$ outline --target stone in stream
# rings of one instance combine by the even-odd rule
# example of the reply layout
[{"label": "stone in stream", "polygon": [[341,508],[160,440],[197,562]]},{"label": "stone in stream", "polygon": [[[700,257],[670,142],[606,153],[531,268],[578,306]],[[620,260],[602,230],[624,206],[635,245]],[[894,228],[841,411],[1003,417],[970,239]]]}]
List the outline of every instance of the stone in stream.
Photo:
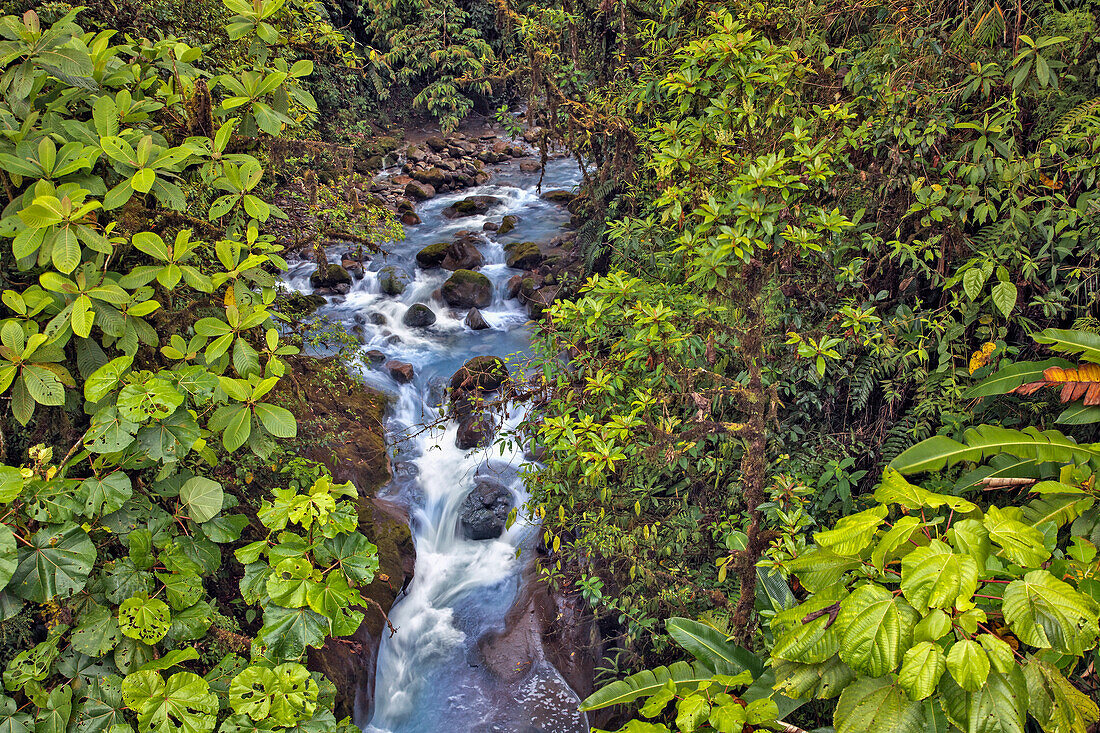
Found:
[{"label": "stone in stream", "polygon": [[547,201],[559,204],[569,204],[576,198],[576,194],[572,192],[563,190],[551,190],[543,193],[542,198]]},{"label": "stone in stream", "polygon": [[483,230],[495,232],[499,230],[500,226],[499,224],[490,221],[486,221],[483,225]]},{"label": "stone in stream", "polygon": [[415,226],[420,224],[421,222],[420,218],[418,214],[410,211],[402,214],[400,220],[403,225],[408,226]]},{"label": "stone in stream", "polygon": [[320,292],[330,291],[342,294],[349,292],[352,279],[348,271],[344,267],[328,262],[323,269],[319,267],[310,276],[309,281],[312,287]]},{"label": "stone in stream", "polygon": [[419,266],[424,269],[429,269],[439,267],[442,263],[446,256],[450,243],[444,242],[439,242],[427,246],[420,250],[416,255],[416,261]]},{"label": "stone in stream", "polygon": [[379,350],[375,349],[372,349],[365,352],[365,355],[372,364],[380,364],[386,360],[385,354]]},{"label": "stone in stream", "polygon": [[540,163],[535,161],[522,161],[519,165],[520,171],[530,173],[539,171],[542,167]]},{"label": "stone in stream", "polygon": [[513,494],[503,485],[491,480],[483,480],[478,482],[470,493],[464,500],[461,508],[460,519],[464,535],[467,539],[474,540],[498,539],[503,533],[507,519],[513,505]]},{"label": "stone in stream", "polygon": [[473,330],[482,330],[489,329],[491,326],[487,323],[479,309],[473,307],[468,313],[464,322],[467,327]]},{"label": "stone in stream", "polygon": [[394,296],[398,296],[404,293],[410,280],[408,274],[394,266],[390,265],[383,268],[379,271],[379,285],[382,292],[387,295]]},{"label": "stone in stream", "polygon": [[462,270],[474,270],[484,265],[484,257],[475,244],[480,237],[468,234],[459,237],[447,248],[445,257],[441,263],[441,268],[453,271]]},{"label": "stone in stream", "polygon": [[503,217],[501,222],[497,231],[498,235],[503,235],[511,232],[519,221],[519,217],[515,215],[507,215]]},{"label": "stone in stream", "polygon": [[538,245],[534,242],[514,242],[505,246],[506,258],[506,263],[508,267],[526,270],[537,268],[543,259],[543,255]]},{"label": "stone in stream", "polygon": [[416,170],[411,173],[412,178],[421,183],[430,185],[438,192],[447,183],[447,173],[437,166],[434,166],[426,170]]},{"label": "stone in stream", "polygon": [[494,426],[492,421],[486,414],[479,412],[473,412],[460,419],[455,443],[458,448],[464,450],[475,448],[485,447],[491,442],[494,432]]},{"label": "stone in stream", "polygon": [[427,305],[418,303],[411,306],[404,314],[402,321],[406,326],[416,328],[424,328],[429,327],[435,323],[437,318],[434,312]]},{"label": "stone in stream", "polygon": [[492,302],[492,286],[488,278],[481,274],[467,269],[458,269],[443,285],[441,291],[442,298],[449,306],[457,308],[485,308]]},{"label": "stone in stream", "polygon": [[505,362],[498,356],[482,355],[470,359],[451,376],[450,385],[453,391],[467,391],[474,390],[482,392],[492,392],[498,390],[509,377],[509,372]]},{"label": "stone in stream", "polygon": [[482,214],[486,213],[492,206],[502,203],[500,198],[492,196],[469,196],[443,209],[442,213],[444,217],[451,219]]},{"label": "stone in stream", "polygon": [[436,190],[434,186],[430,184],[417,181],[410,181],[405,187],[404,191],[405,195],[411,199],[421,201],[433,198],[436,194]]},{"label": "stone in stream", "polygon": [[402,384],[411,382],[414,377],[414,369],[412,365],[408,363],[395,360],[386,361],[384,366],[394,380]]}]

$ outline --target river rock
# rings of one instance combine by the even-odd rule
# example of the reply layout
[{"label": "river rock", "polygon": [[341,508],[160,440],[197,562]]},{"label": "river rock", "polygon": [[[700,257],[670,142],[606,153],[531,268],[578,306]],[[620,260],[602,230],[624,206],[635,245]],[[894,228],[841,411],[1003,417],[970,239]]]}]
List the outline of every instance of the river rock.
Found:
[{"label": "river rock", "polygon": [[414,369],[412,365],[408,363],[395,360],[386,361],[384,366],[394,380],[402,384],[411,382],[414,377]]},{"label": "river rock", "polygon": [[397,186],[404,187],[413,182],[413,179],[409,176],[404,174],[401,174],[390,177],[390,181]]},{"label": "river rock", "polygon": [[457,447],[462,450],[485,447],[491,442],[494,431],[494,426],[491,419],[485,414],[481,412],[473,412],[460,419],[455,442]]},{"label": "river rock", "polygon": [[443,285],[441,291],[442,298],[449,306],[459,308],[484,308],[492,302],[492,290],[491,283],[487,277],[471,270],[465,269],[458,269]]},{"label": "river rock", "polygon": [[443,209],[442,213],[444,217],[451,219],[482,214],[486,213],[492,206],[502,203],[500,198],[492,196],[469,196]]},{"label": "river rock", "polygon": [[442,268],[453,271],[462,270],[473,270],[481,267],[484,263],[484,256],[473,242],[473,238],[460,238],[449,246],[445,257],[441,264]]},{"label": "river rock", "polygon": [[565,205],[569,204],[576,198],[576,194],[572,192],[564,190],[551,190],[543,192],[541,198],[550,202]]},{"label": "river rock", "polygon": [[352,281],[352,277],[344,267],[328,262],[323,268],[320,267],[311,274],[309,280],[312,287],[320,293],[331,292],[342,294],[349,292]]},{"label": "river rock", "polygon": [[505,215],[503,218],[497,231],[498,235],[503,235],[511,232],[519,221],[519,217],[514,215]]},{"label": "river rock", "polygon": [[538,171],[542,168],[541,163],[534,161],[522,161],[519,165],[520,172],[527,172],[529,173]]},{"label": "river rock", "polygon": [[411,306],[405,313],[402,320],[405,326],[416,328],[424,328],[429,327],[435,323],[437,318],[434,312],[427,305],[418,303]]},{"label": "river rock", "polygon": [[536,242],[518,242],[505,245],[506,263],[508,267],[526,270],[534,269],[542,262],[543,256]]},{"label": "river rock", "polygon": [[480,355],[469,360],[453,374],[450,383],[452,391],[467,391],[474,390],[482,392],[493,392],[500,388],[510,375],[505,363],[500,357],[488,355]]},{"label": "river rock", "polygon": [[400,218],[401,223],[406,226],[415,226],[420,224],[421,220],[418,214],[412,211],[407,211],[402,214]]},{"label": "river rock", "polygon": [[436,194],[436,190],[432,184],[415,181],[411,181],[405,187],[404,191],[405,195],[411,199],[421,201],[433,198]]},{"label": "river rock", "polygon": [[365,355],[372,364],[380,364],[386,360],[386,355],[381,351],[376,349],[372,349],[365,352]]},{"label": "river rock", "polygon": [[483,480],[478,482],[464,500],[461,508],[460,519],[464,535],[467,539],[474,540],[496,539],[502,535],[509,514],[513,505],[513,494],[503,485],[490,480]]},{"label": "river rock", "polygon": [[410,174],[412,178],[421,183],[431,185],[437,192],[446,184],[447,175],[442,169],[437,166],[433,166],[427,169],[415,170]]},{"label": "river rock", "polygon": [[485,320],[480,310],[476,308],[472,308],[468,313],[464,322],[467,327],[473,330],[484,330],[490,328],[490,326]]},{"label": "river rock", "polygon": [[406,159],[413,162],[418,162],[424,159],[426,154],[424,150],[418,146],[410,144],[406,150]]},{"label": "river rock", "polygon": [[391,265],[383,268],[379,271],[379,285],[382,292],[387,295],[394,296],[398,296],[404,293],[410,281],[409,274]]},{"label": "river rock", "polygon": [[424,140],[424,143],[433,151],[438,153],[446,149],[447,143],[442,137],[436,136],[430,136]]},{"label": "river rock", "polygon": [[527,129],[523,134],[524,141],[530,144],[536,144],[545,134],[542,128],[538,127]]},{"label": "river rock", "polygon": [[494,232],[499,230],[500,225],[496,223],[490,221],[486,221],[483,225],[483,231],[492,231]]},{"label": "river rock", "polygon": [[558,286],[547,285],[539,289],[526,299],[527,308],[531,318],[537,320],[542,318],[546,311],[556,300],[560,290]]}]

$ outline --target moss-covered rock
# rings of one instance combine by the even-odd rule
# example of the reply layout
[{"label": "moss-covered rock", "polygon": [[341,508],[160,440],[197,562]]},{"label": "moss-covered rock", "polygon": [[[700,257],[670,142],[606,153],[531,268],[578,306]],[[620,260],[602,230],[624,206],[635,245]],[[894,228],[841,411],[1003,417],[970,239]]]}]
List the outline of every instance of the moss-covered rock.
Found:
[{"label": "moss-covered rock", "polygon": [[431,185],[438,191],[446,182],[446,174],[440,167],[433,167],[426,170],[418,170],[411,173],[412,178],[423,183]]},{"label": "moss-covered rock", "polygon": [[429,245],[418,252],[416,256],[417,264],[424,269],[428,269],[440,267],[447,254],[450,244],[447,242],[441,242]]},{"label": "moss-covered rock", "polygon": [[506,249],[507,256],[506,261],[507,266],[514,268],[525,270],[533,269],[539,266],[543,259],[543,256],[537,243],[533,242],[512,243]]},{"label": "moss-covered rock", "polygon": [[443,284],[441,291],[442,298],[450,307],[467,308],[484,308],[492,302],[492,292],[491,283],[487,277],[471,270],[459,269]]},{"label": "moss-covered rock", "polygon": [[507,234],[513,230],[519,221],[519,217],[514,215],[507,215],[503,217],[501,222],[497,231],[498,235],[502,235]]},{"label": "moss-covered rock", "polygon": [[336,289],[342,285],[350,286],[352,282],[352,278],[348,270],[341,266],[333,263],[327,263],[324,267],[320,267],[311,274],[309,280],[312,287],[318,290],[331,289]]},{"label": "moss-covered rock", "polygon": [[547,201],[554,203],[566,205],[570,203],[576,198],[576,194],[572,192],[564,190],[551,190],[543,193],[542,198]]},{"label": "moss-covered rock", "polygon": [[501,199],[493,196],[470,196],[449,206],[441,212],[447,218],[451,219],[487,213],[486,212],[493,206],[501,203]]},{"label": "moss-covered rock", "polygon": [[410,280],[409,274],[391,265],[383,268],[379,271],[379,285],[382,292],[387,295],[394,296],[398,296],[404,293]]},{"label": "moss-covered rock", "polygon": [[509,376],[509,372],[505,363],[500,357],[489,355],[481,355],[470,359],[452,375],[450,383],[451,389],[455,391],[466,391],[475,390],[485,392],[490,392],[499,389]]},{"label": "moss-covered rock", "polygon": [[418,303],[409,307],[402,319],[403,324],[409,327],[416,328],[425,328],[429,327],[435,323],[437,318],[434,312],[426,305],[422,303]]}]

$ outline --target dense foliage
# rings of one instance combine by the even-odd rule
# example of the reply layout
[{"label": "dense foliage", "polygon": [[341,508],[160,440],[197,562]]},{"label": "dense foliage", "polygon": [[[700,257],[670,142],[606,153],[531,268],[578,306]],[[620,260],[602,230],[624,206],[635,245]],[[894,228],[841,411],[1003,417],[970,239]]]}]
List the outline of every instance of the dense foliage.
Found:
[{"label": "dense foliage", "polygon": [[3,667],[2,726],[11,731],[137,731],[356,730],[333,716],[334,687],[303,664],[307,650],[358,628],[363,617],[360,590],[378,570],[375,546],[359,532],[356,492],[308,462],[292,463],[290,487],[251,497],[227,467],[272,456],[278,441],[296,436],[295,416],[269,398],[298,348],[287,343],[274,306],[281,248],[264,228],[283,213],[265,196],[264,144],[313,112],[313,99],[300,83],[314,64],[276,51],[284,36],[268,21],[283,3],[229,3],[227,34],[241,44],[238,62],[205,62],[201,49],[169,36],[156,41],[82,29],[75,9],[47,24],[34,12],[0,18],[0,176],[3,182],[0,335],[0,470]]}]

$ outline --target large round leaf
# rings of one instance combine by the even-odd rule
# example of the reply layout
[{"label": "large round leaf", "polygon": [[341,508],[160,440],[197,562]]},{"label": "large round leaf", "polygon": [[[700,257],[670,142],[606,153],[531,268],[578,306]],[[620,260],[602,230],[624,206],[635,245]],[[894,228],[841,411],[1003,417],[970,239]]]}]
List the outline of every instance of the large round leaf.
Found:
[{"label": "large round leaf", "polygon": [[895,670],[912,642],[914,628],[920,616],[905,600],[896,597],[884,587],[873,585],[865,585],[856,590],[842,602],[836,624],[844,629],[840,647],[840,658],[853,669],[874,677],[880,677]]},{"label": "large round leaf", "polygon": [[979,569],[974,559],[968,555],[954,553],[949,546],[937,539],[927,546],[915,549],[902,560],[901,587],[905,597],[915,608],[924,611],[931,607],[949,610],[955,608],[964,611],[973,607],[972,597],[977,588]]},{"label": "large round leaf", "polygon": [[164,638],[171,626],[171,613],[167,604],[159,599],[140,596],[136,596],[128,599],[120,605],[118,613],[119,626],[123,634],[148,644],[154,644]]},{"label": "large round leaf", "polygon": [[866,733],[870,731],[888,731],[892,733],[927,733],[924,706],[921,702],[913,702],[899,686],[891,684],[888,678],[862,678],[847,687],[841,695],[834,716],[835,733]]},{"label": "large round leaf", "polygon": [[65,597],[84,588],[97,556],[95,546],[85,531],[74,524],[67,524],[62,526],[40,530],[32,536],[29,547],[20,547],[18,554],[18,564],[11,579],[11,589],[17,595],[25,599],[41,603],[58,596]]},{"label": "large round leaf", "polygon": [[193,520],[201,523],[213,519],[221,510],[224,497],[222,485],[218,482],[204,477],[196,476],[184,483],[180,491],[180,497]]},{"label": "large round leaf", "polygon": [[1097,603],[1089,597],[1074,590],[1072,586],[1057,579],[1046,570],[1033,570],[1025,575],[1023,579],[1013,581],[1006,587],[1003,599],[1004,617],[1012,631],[1024,642],[1037,648],[1052,648],[1066,654],[1079,655],[1094,647],[1099,636]]},{"label": "large round leaf", "polygon": [[123,681],[122,692],[125,705],[136,712],[141,733],[207,733],[214,728],[218,706],[217,698],[209,689],[208,683],[197,675],[189,672],[178,672],[165,681],[158,672],[149,670],[130,674]]}]

